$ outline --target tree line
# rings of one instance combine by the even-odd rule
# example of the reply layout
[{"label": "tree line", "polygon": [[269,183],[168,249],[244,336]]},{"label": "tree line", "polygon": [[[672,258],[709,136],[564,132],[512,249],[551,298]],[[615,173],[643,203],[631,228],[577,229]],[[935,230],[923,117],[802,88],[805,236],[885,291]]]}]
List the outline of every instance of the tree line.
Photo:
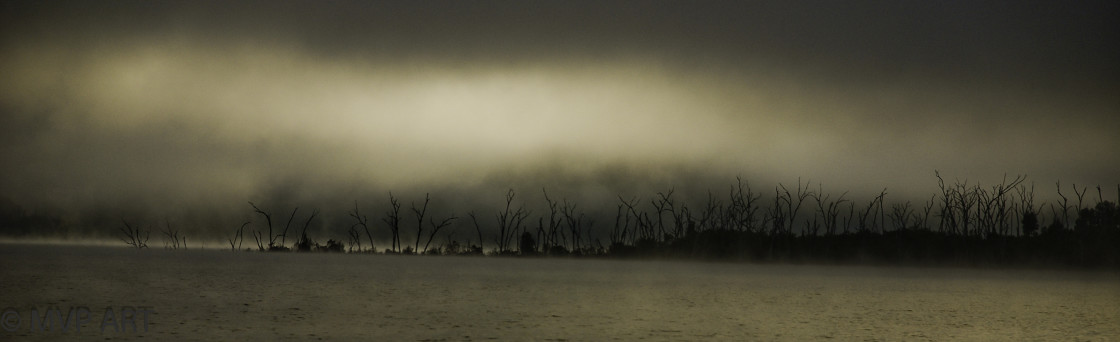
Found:
[{"label": "tree line", "polygon": [[[573,201],[557,199],[542,188],[545,210],[538,215],[517,200],[518,193],[511,188],[505,194],[503,206],[488,215],[468,212],[469,225],[452,225],[463,217],[433,214],[430,193],[404,210],[401,201],[390,192],[388,207],[372,222],[357,201],[347,214],[351,220],[345,238],[320,244],[308,237],[308,227],[319,212],[315,210],[297,222],[298,206],[282,221],[273,221],[273,212],[249,202],[258,223],[244,222],[227,240],[230,250],[285,251],[321,251],[390,254],[651,257],[772,261],[964,263],[1037,263],[1120,266],[1120,184],[1116,203],[1105,199],[1100,185],[1096,187],[1095,205],[1088,187],[1073,185],[1071,194],[1056,182],[1057,201],[1036,202],[1034,184],[1027,185],[1026,176],[1005,177],[998,183],[985,185],[966,181],[948,182],[935,171],[938,192],[922,202],[888,202],[886,188],[864,202],[848,198],[847,191],[836,196],[825,192],[821,184],[798,180],[796,185],[777,184],[772,190],[758,191],[740,177],[720,195],[710,191],[700,205],[679,200],[672,188],[647,198],[616,198],[613,222],[598,222]],[[149,233],[124,221],[122,241],[131,246],[144,249]],[[185,238],[168,224],[163,233],[167,248],[186,247]],[[388,248],[377,250],[375,232],[380,228],[389,234]],[[303,228],[291,244],[286,240],[295,233],[292,222]],[[249,248],[244,247],[247,226],[252,240]],[[474,229],[454,238],[464,226]]]}]

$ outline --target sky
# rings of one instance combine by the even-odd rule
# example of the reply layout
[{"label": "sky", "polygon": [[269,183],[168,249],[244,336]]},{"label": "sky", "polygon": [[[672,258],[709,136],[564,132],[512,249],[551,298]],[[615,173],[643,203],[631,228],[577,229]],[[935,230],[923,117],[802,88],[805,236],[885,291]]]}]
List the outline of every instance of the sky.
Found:
[{"label": "sky", "polygon": [[823,191],[857,198],[888,189],[890,200],[923,201],[936,191],[935,169],[948,179],[991,184],[1006,175],[1028,175],[1046,197],[1056,183],[1104,186],[1106,199],[1120,181],[1120,54],[1119,5],[1111,1],[881,1],[284,1],[161,1],[73,2],[5,1],[0,4],[0,182],[0,199],[5,206],[66,217],[70,232],[83,232],[128,218],[155,224],[161,219],[186,225],[194,235],[222,236],[253,215],[247,200],[284,213],[294,207],[325,212],[315,225],[325,233],[349,225],[345,212],[355,205],[375,218],[382,212],[390,190],[408,206],[431,192],[435,211],[448,216],[500,206],[507,189],[517,189],[521,200],[537,205],[544,198],[541,189],[612,216],[618,197],[645,197],[673,188],[687,201],[724,188],[741,176],[762,191],[807,180]]}]

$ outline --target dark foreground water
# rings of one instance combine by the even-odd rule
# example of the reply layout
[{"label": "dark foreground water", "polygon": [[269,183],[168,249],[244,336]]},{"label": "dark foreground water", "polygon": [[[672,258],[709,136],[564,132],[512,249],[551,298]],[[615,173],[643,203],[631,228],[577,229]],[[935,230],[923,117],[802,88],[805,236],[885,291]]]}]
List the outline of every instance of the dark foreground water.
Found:
[{"label": "dark foreground water", "polygon": [[1081,340],[1120,341],[1120,274],[1113,271],[1071,271],[725,264],[684,262],[398,256],[200,251],[133,250],[122,248],[0,244],[0,324],[0,340],[386,340],[841,340],[973,340],[980,341]]}]

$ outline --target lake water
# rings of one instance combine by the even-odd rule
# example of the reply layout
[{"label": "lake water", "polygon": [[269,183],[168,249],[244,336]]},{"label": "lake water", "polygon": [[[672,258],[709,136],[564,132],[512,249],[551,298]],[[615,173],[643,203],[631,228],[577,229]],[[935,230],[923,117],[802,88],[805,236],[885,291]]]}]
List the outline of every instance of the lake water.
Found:
[{"label": "lake water", "polygon": [[[214,250],[169,251],[98,247],[0,244],[0,307],[5,308],[0,340],[112,339],[117,340],[464,340],[675,340],[838,340],[933,340],[1020,341],[1043,340],[1120,341],[1120,273],[1113,271],[1076,271],[784,265],[575,259],[540,259],[230,252]],[[64,320],[85,306],[90,311],[79,331],[60,329],[62,324],[33,331],[32,309],[43,318],[53,306]],[[104,321],[106,307],[112,310],[109,321]],[[142,310],[148,310],[145,333]]]}]

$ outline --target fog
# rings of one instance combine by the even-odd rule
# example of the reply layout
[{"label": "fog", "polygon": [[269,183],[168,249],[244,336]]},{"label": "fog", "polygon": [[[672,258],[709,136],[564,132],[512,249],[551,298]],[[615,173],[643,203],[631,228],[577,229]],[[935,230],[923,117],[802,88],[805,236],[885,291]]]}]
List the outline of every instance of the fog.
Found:
[{"label": "fog", "polygon": [[324,211],[318,230],[341,226],[356,200],[370,216],[381,215],[389,190],[403,199],[406,207],[431,192],[440,215],[488,212],[511,187],[531,206],[541,206],[541,188],[610,216],[619,197],[644,197],[673,188],[698,201],[711,189],[721,194],[739,175],[764,191],[804,179],[828,192],[866,196],[887,188],[892,200],[925,200],[935,189],[934,169],[950,178],[991,184],[1006,175],[1027,174],[1047,197],[1055,181],[1110,188],[1118,184],[1120,109],[1114,4],[993,4],[793,3],[771,4],[646,2],[508,3],[305,3],[224,5],[217,3],[10,3],[4,5],[0,52],[0,197],[24,210],[68,217],[69,233],[113,225],[122,217],[153,223],[161,219],[182,223],[198,236],[221,237],[252,216],[247,200],[266,205],[281,216],[295,206]]}]

